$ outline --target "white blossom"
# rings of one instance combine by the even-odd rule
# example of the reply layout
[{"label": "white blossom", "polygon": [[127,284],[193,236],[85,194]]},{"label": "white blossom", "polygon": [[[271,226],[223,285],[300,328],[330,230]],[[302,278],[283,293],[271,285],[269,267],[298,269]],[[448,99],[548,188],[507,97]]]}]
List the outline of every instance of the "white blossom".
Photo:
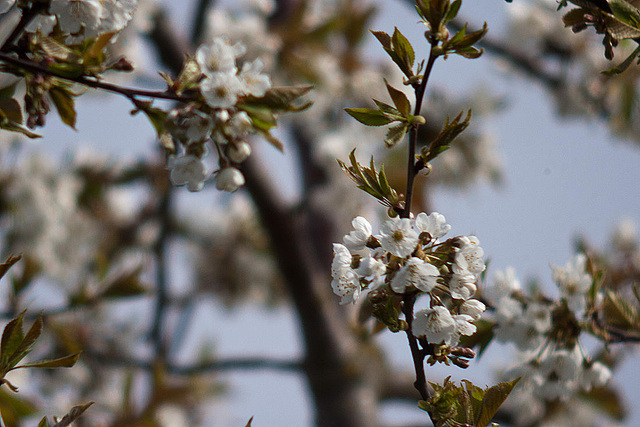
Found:
[{"label": "white blossom", "polygon": [[415,317],[412,324],[412,331],[415,336],[421,337],[425,337],[429,343],[436,344],[444,343],[449,345],[455,334],[456,330],[456,322],[447,308],[442,306],[436,306],[430,309],[424,309],[415,313]]},{"label": "white blossom", "polygon": [[567,400],[572,394],[576,387],[582,361],[582,357],[575,351],[570,352],[566,350],[558,350],[553,352],[542,360],[540,364],[540,373],[544,381],[539,391],[540,396],[548,400],[560,399],[561,400]]},{"label": "white blossom", "polygon": [[454,271],[459,274],[463,274],[463,272],[468,272],[475,275],[477,278],[485,269],[485,265],[482,258],[484,254],[483,250],[479,245],[479,240],[474,236],[463,236],[459,239],[460,243],[460,247],[455,256],[455,263],[453,267]]},{"label": "white blossom", "polygon": [[332,263],[332,281],[331,285],[334,293],[342,298],[339,304],[355,303],[360,294],[361,288],[358,274],[351,268],[352,256],[348,249],[343,245],[333,243],[334,257]]},{"label": "white blossom", "polygon": [[103,8],[100,21],[99,33],[103,33],[122,30],[132,19],[137,6],[138,0],[99,0]]},{"label": "white blossom", "polygon": [[208,174],[206,168],[201,159],[193,155],[183,155],[178,157],[174,156],[169,156],[167,168],[170,170],[170,179],[173,185],[178,186],[187,185],[189,191],[193,192],[202,190],[206,178]]},{"label": "white blossom", "polygon": [[500,301],[504,298],[509,298],[513,292],[520,291],[521,287],[520,283],[516,276],[515,270],[511,267],[507,267],[504,271],[498,271],[496,272],[491,286],[482,289],[482,294],[489,302],[495,306],[500,306]]},{"label": "white blossom", "polygon": [[214,108],[229,108],[235,105],[243,89],[242,83],[234,73],[215,72],[211,74],[200,83],[200,91],[208,105]]},{"label": "white blossom", "polygon": [[463,300],[467,300],[474,296],[476,292],[477,288],[475,283],[477,278],[473,275],[466,272],[463,274],[458,274],[454,273],[449,280],[448,284],[450,291],[451,297],[455,299]]},{"label": "white blossom", "polygon": [[100,23],[100,19],[103,12],[102,3],[98,0],[52,0],[49,9],[50,13],[56,16],[59,24],[62,31],[71,34],[75,34],[80,33],[84,28],[84,34],[89,37],[96,34]]},{"label": "white blossom", "polygon": [[265,74],[260,74],[265,64],[259,59],[254,60],[256,61],[244,63],[241,71],[239,75],[239,79],[243,84],[243,92],[248,95],[252,95],[256,97],[262,97],[271,86],[271,82],[269,76]]},{"label": "white blossom", "polygon": [[353,231],[343,237],[343,243],[353,254],[364,250],[369,239],[372,233],[372,227],[365,217],[358,216],[352,220]]},{"label": "white blossom", "polygon": [[474,319],[469,315],[463,314],[453,315],[453,317],[456,326],[454,336],[448,344],[451,345],[456,345],[461,335],[468,336],[473,335],[476,331],[476,326],[472,323]]},{"label": "white blossom", "polygon": [[460,306],[458,310],[460,314],[465,314],[471,316],[474,320],[478,320],[486,309],[486,306],[480,301],[476,299],[471,299],[464,301]]},{"label": "white blossom", "polygon": [[243,55],[247,49],[242,44],[238,43],[231,45],[229,41],[223,37],[215,37],[210,45],[201,45],[196,52],[196,61],[200,67],[201,71],[207,76],[211,76],[217,73],[232,74],[236,74],[236,58]]},{"label": "white blossom", "polygon": [[426,262],[419,258],[411,257],[406,263],[395,275],[391,281],[390,285],[394,292],[399,293],[404,293],[408,287],[412,286],[424,292],[429,292],[435,287],[439,273],[438,269],[431,264]]},{"label": "white blossom", "polygon": [[602,387],[608,383],[612,375],[610,368],[600,362],[595,362],[582,370],[580,378],[580,386],[586,391],[590,391],[594,387]]},{"label": "white blossom", "polygon": [[237,138],[246,134],[251,131],[253,123],[252,123],[251,119],[247,113],[243,111],[239,111],[232,116],[230,116],[224,127],[226,133],[232,138]]},{"label": "white blossom", "polygon": [[423,212],[417,215],[415,221],[415,227],[418,233],[428,233],[435,239],[442,237],[450,231],[451,227],[446,221],[445,217],[441,214],[437,212],[434,212],[429,215]]},{"label": "white blossom", "polygon": [[210,135],[213,130],[214,123],[211,117],[196,109],[183,110],[177,109],[172,109],[166,117],[172,122],[171,135],[185,145],[189,145],[193,143],[199,143],[209,138]]},{"label": "white blossom", "polygon": [[592,277],[585,271],[587,258],[585,254],[578,254],[563,267],[553,266],[552,264],[553,277],[560,289],[561,295],[567,302],[569,309],[575,312],[582,312],[586,307],[586,293],[592,285]]},{"label": "white blossom", "polygon": [[385,282],[383,277],[386,272],[386,265],[381,261],[377,259],[373,256],[365,256],[360,262],[359,267],[355,270],[359,276],[371,280],[371,284],[370,286],[374,287]]},{"label": "white blossom", "polygon": [[233,192],[245,184],[245,179],[241,171],[235,168],[231,167],[227,167],[222,169],[216,174],[215,183],[218,190],[229,192]]},{"label": "white blossom", "polygon": [[380,241],[382,248],[396,256],[403,258],[408,257],[415,250],[418,243],[418,235],[412,227],[411,220],[404,218],[393,218],[384,222],[380,230]]}]

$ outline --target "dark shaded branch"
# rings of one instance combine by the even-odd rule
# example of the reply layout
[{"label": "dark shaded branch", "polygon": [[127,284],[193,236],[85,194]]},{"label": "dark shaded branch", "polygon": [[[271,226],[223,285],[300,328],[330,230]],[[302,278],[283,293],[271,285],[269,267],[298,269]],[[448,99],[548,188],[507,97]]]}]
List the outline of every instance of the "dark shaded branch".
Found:
[{"label": "dark shaded branch", "polygon": [[191,52],[191,47],[187,41],[178,36],[171,23],[169,18],[164,10],[158,8],[153,17],[153,27],[149,35],[150,39],[156,47],[161,63],[165,64],[176,76],[182,68],[185,56]]},{"label": "dark shaded branch", "polygon": [[201,41],[204,34],[205,26],[207,15],[208,10],[214,6],[215,0],[198,0],[197,8],[194,15],[193,30],[191,34],[191,44],[194,46],[198,45]]},{"label": "dark shaded branch", "polygon": [[164,334],[164,324],[166,320],[167,301],[168,297],[167,262],[167,246],[170,236],[171,218],[172,194],[172,187],[165,176],[165,181],[162,186],[161,191],[160,202],[158,208],[158,215],[160,219],[160,232],[157,240],[153,248],[153,252],[155,257],[155,279],[156,287],[155,304],[152,327],[150,333],[150,338],[154,344],[156,357],[162,359],[166,358],[167,344]]}]

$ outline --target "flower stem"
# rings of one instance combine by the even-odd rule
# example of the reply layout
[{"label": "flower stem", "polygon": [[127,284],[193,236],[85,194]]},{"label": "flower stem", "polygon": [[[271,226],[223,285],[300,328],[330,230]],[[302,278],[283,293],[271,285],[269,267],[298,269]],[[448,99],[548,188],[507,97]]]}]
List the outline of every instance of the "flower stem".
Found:
[{"label": "flower stem", "polygon": [[[405,199],[405,206],[401,216],[403,218],[409,218],[410,214],[414,188],[414,183],[418,170],[416,167],[416,150],[418,138],[418,130],[419,124],[412,125],[409,135],[407,171],[407,179]],[[415,90],[416,103],[414,110],[414,116],[419,116],[421,112],[423,100],[427,85],[434,63],[438,56],[433,52],[438,42],[434,40],[431,48],[429,57],[421,83]]]}]

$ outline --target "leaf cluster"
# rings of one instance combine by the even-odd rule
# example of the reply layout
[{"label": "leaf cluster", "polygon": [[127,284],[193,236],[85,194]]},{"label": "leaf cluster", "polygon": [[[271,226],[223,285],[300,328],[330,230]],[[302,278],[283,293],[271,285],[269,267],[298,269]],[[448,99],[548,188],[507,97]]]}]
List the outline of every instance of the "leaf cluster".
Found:
[{"label": "leaf cluster", "polygon": [[337,160],[343,171],[356,183],[358,188],[366,192],[374,197],[381,203],[397,213],[402,211],[403,205],[401,197],[389,184],[383,166],[377,172],[372,156],[369,168],[361,165],[355,158],[355,148],[349,155],[351,166],[347,166],[344,162]]},{"label": "leaf cluster", "polygon": [[404,136],[408,133],[412,126],[416,126],[424,123],[424,118],[420,116],[415,116],[411,114],[411,104],[405,93],[390,85],[385,79],[386,88],[395,106],[373,99],[378,109],[360,108],[346,108],[345,111],[354,118],[361,123],[368,126],[384,126],[395,122],[399,122],[398,124],[389,128],[385,137],[385,143],[387,147],[393,147],[403,140]]},{"label": "leaf cluster", "polygon": [[19,316],[11,320],[5,327],[2,336],[0,348],[0,385],[6,383],[13,392],[18,389],[5,379],[6,374],[13,370],[23,368],[45,368],[72,367],[76,362],[80,356],[80,352],[59,358],[19,364],[31,351],[36,341],[41,334],[43,325],[42,314],[36,319],[26,334],[23,331],[23,319],[25,312],[22,312]]},{"label": "leaf cluster", "polygon": [[420,158],[424,165],[426,164],[434,159],[441,154],[449,149],[454,139],[468,127],[471,116],[471,110],[469,110],[465,118],[462,119],[463,112],[460,112],[451,122],[448,116],[445,123],[439,134],[433,139],[429,145],[422,148],[420,154]]},{"label": "leaf cluster", "polygon": [[436,427],[461,427],[466,426],[487,427],[520,378],[483,389],[466,380],[462,381],[460,386],[455,385],[448,376],[442,385],[430,383],[433,388],[433,396],[427,401],[419,401],[419,407],[429,413]]},{"label": "leaf cluster", "polygon": [[[591,26],[600,34],[604,35],[603,44],[605,48],[605,56],[608,60],[612,60],[614,56],[613,48],[618,44],[620,40],[631,39],[637,42],[640,40],[640,10],[632,4],[624,0],[570,0],[579,7],[567,12],[562,18],[565,26],[571,27],[574,32],[579,32]],[[622,63],[603,73],[610,75],[623,73],[640,55],[640,45]],[[567,5],[566,0],[558,7],[560,8]]]},{"label": "leaf cluster", "polygon": [[431,30],[425,34],[434,48],[439,41],[442,44],[433,52],[440,55],[456,54],[469,59],[475,59],[482,55],[483,50],[473,46],[487,33],[487,25],[485,21],[482,29],[467,34],[467,24],[452,37],[446,27],[448,23],[454,19],[457,15],[461,6],[461,0],[455,0],[452,2],[449,0],[416,0],[416,11]]}]

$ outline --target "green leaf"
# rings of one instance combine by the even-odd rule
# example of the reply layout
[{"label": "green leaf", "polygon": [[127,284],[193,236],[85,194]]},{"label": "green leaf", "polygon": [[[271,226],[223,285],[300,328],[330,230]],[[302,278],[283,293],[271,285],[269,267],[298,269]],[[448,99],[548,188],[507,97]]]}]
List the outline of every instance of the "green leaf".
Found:
[{"label": "green leaf", "polygon": [[402,141],[408,130],[409,126],[407,123],[401,123],[390,128],[389,128],[385,136],[385,144],[390,148],[396,145]]},{"label": "green leaf", "polygon": [[73,354],[59,358],[55,359],[42,360],[21,365],[17,366],[11,369],[30,368],[68,368],[74,366],[80,356],[82,352],[78,352]]},{"label": "green leaf", "polygon": [[631,330],[640,328],[640,317],[637,308],[633,306],[630,302],[620,295],[611,290],[607,290],[605,295],[604,306],[604,315],[606,322],[614,326]]},{"label": "green leaf", "polygon": [[250,427],[252,426],[252,422],[254,417],[252,416],[249,420],[245,427]]},{"label": "green leaf", "polygon": [[17,256],[10,255],[4,263],[0,264],[0,280],[8,271],[8,270],[22,258],[22,254],[21,254]]},{"label": "green leaf", "polygon": [[0,412],[3,422],[8,426],[19,426],[24,424],[24,418],[36,414],[38,411],[36,406],[32,401],[14,393],[0,388]]},{"label": "green leaf", "polygon": [[67,89],[59,86],[54,86],[49,90],[49,94],[63,123],[75,130],[75,127],[77,115],[75,108],[74,94]]},{"label": "green leaf", "polygon": [[28,137],[33,139],[42,137],[40,135],[35,133],[26,128],[19,123],[9,120],[5,114],[0,110],[0,128],[10,131],[20,133]]},{"label": "green leaf", "polygon": [[400,62],[397,64],[404,73],[405,75],[409,76],[413,74],[412,69],[415,59],[415,53],[411,44],[405,36],[395,27],[391,41],[394,51],[397,55]]},{"label": "green leaf", "polygon": [[12,368],[30,352],[32,347],[41,334],[43,324],[42,313],[36,319],[29,330],[8,360],[8,367]]},{"label": "green leaf", "polygon": [[7,119],[18,124],[22,124],[24,120],[21,105],[16,99],[12,98],[0,98],[0,110]]},{"label": "green leaf", "polygon": [[476,427],[486,427],[491,421],[497,412],[499,408],[506,399],[520,379],[520,377],[510,382],[504,382],[489,388],[485,392],[482,404],[482,408],[475,424]]},{"label": "green leaf", "polygon": [[640,30],[640,11],[625,0],[606,0],[610,7],[614,16],[622,22],[635,28]]},{"label": "green leaf", "polygon": [[284,152],[284,146],[282,142],[271,134],[269,131],[265,131],[259,130],[258,133],[268,142],[275,148],[280,152]]},{"label": "green leaf", "polygon": [[444,19],[445,23],[450,21],[454,19],[457,15],[461,6],[461,0],[455,0],[450,6],[445,15],[443,21]]},{"label": "green leaf", "polygon": [[0,347],[0,360],[3,369],[9,362],[10,358],[15,352],[20,345],[24,338],[22,327],[23,321],[23,317],[26,311],[25,310],[18,316],[10,321],[5,327],[3,331]]},{"label": "green leaf", "polygon": [[46,417],[46,416],[42,418],[38,424],[38,426],[36,427],[51,427]]},{"label": "green leaf", "polygon": [[370,31],[376,38],[381,44],[385,50],[391,50],[392,46],[391,45],[391,37],[386,33],[382,31]]},{"label": "green leaf", "polygon": [[71,423],[81,416],[90,406],[94,404],[94,402],[90,402],[86,404],[73,407],[59,422],[55,423],[52,427],[67,427],[71,425]]},{"label": "green leaf", "polygon": [[626,59],[617,66],[610,69],[602,72],[602,74],[609,75],[621,74],[629,67],[640,54],[640,44]]},{"label": "green leaf", "polygon": [[405,116],[409,114],[411,109],[411,105],[405,93],[393,87],[384,79],[387,89],[392,100],[397,110]]},{"label": "green leaf", "polygon": [[388,117],[382,111],[373,109],[363,108],[346,108],[345,111],[355,119],[361,123],[368,126],[382,126],[390,123],[395,120]]},{"label": "green leaf", "polygon": [[15,93],[16,88],[19,80],[9,85],[2,88],[0,88],[0,97],[1,99],[8,98],[12,98]]}]

